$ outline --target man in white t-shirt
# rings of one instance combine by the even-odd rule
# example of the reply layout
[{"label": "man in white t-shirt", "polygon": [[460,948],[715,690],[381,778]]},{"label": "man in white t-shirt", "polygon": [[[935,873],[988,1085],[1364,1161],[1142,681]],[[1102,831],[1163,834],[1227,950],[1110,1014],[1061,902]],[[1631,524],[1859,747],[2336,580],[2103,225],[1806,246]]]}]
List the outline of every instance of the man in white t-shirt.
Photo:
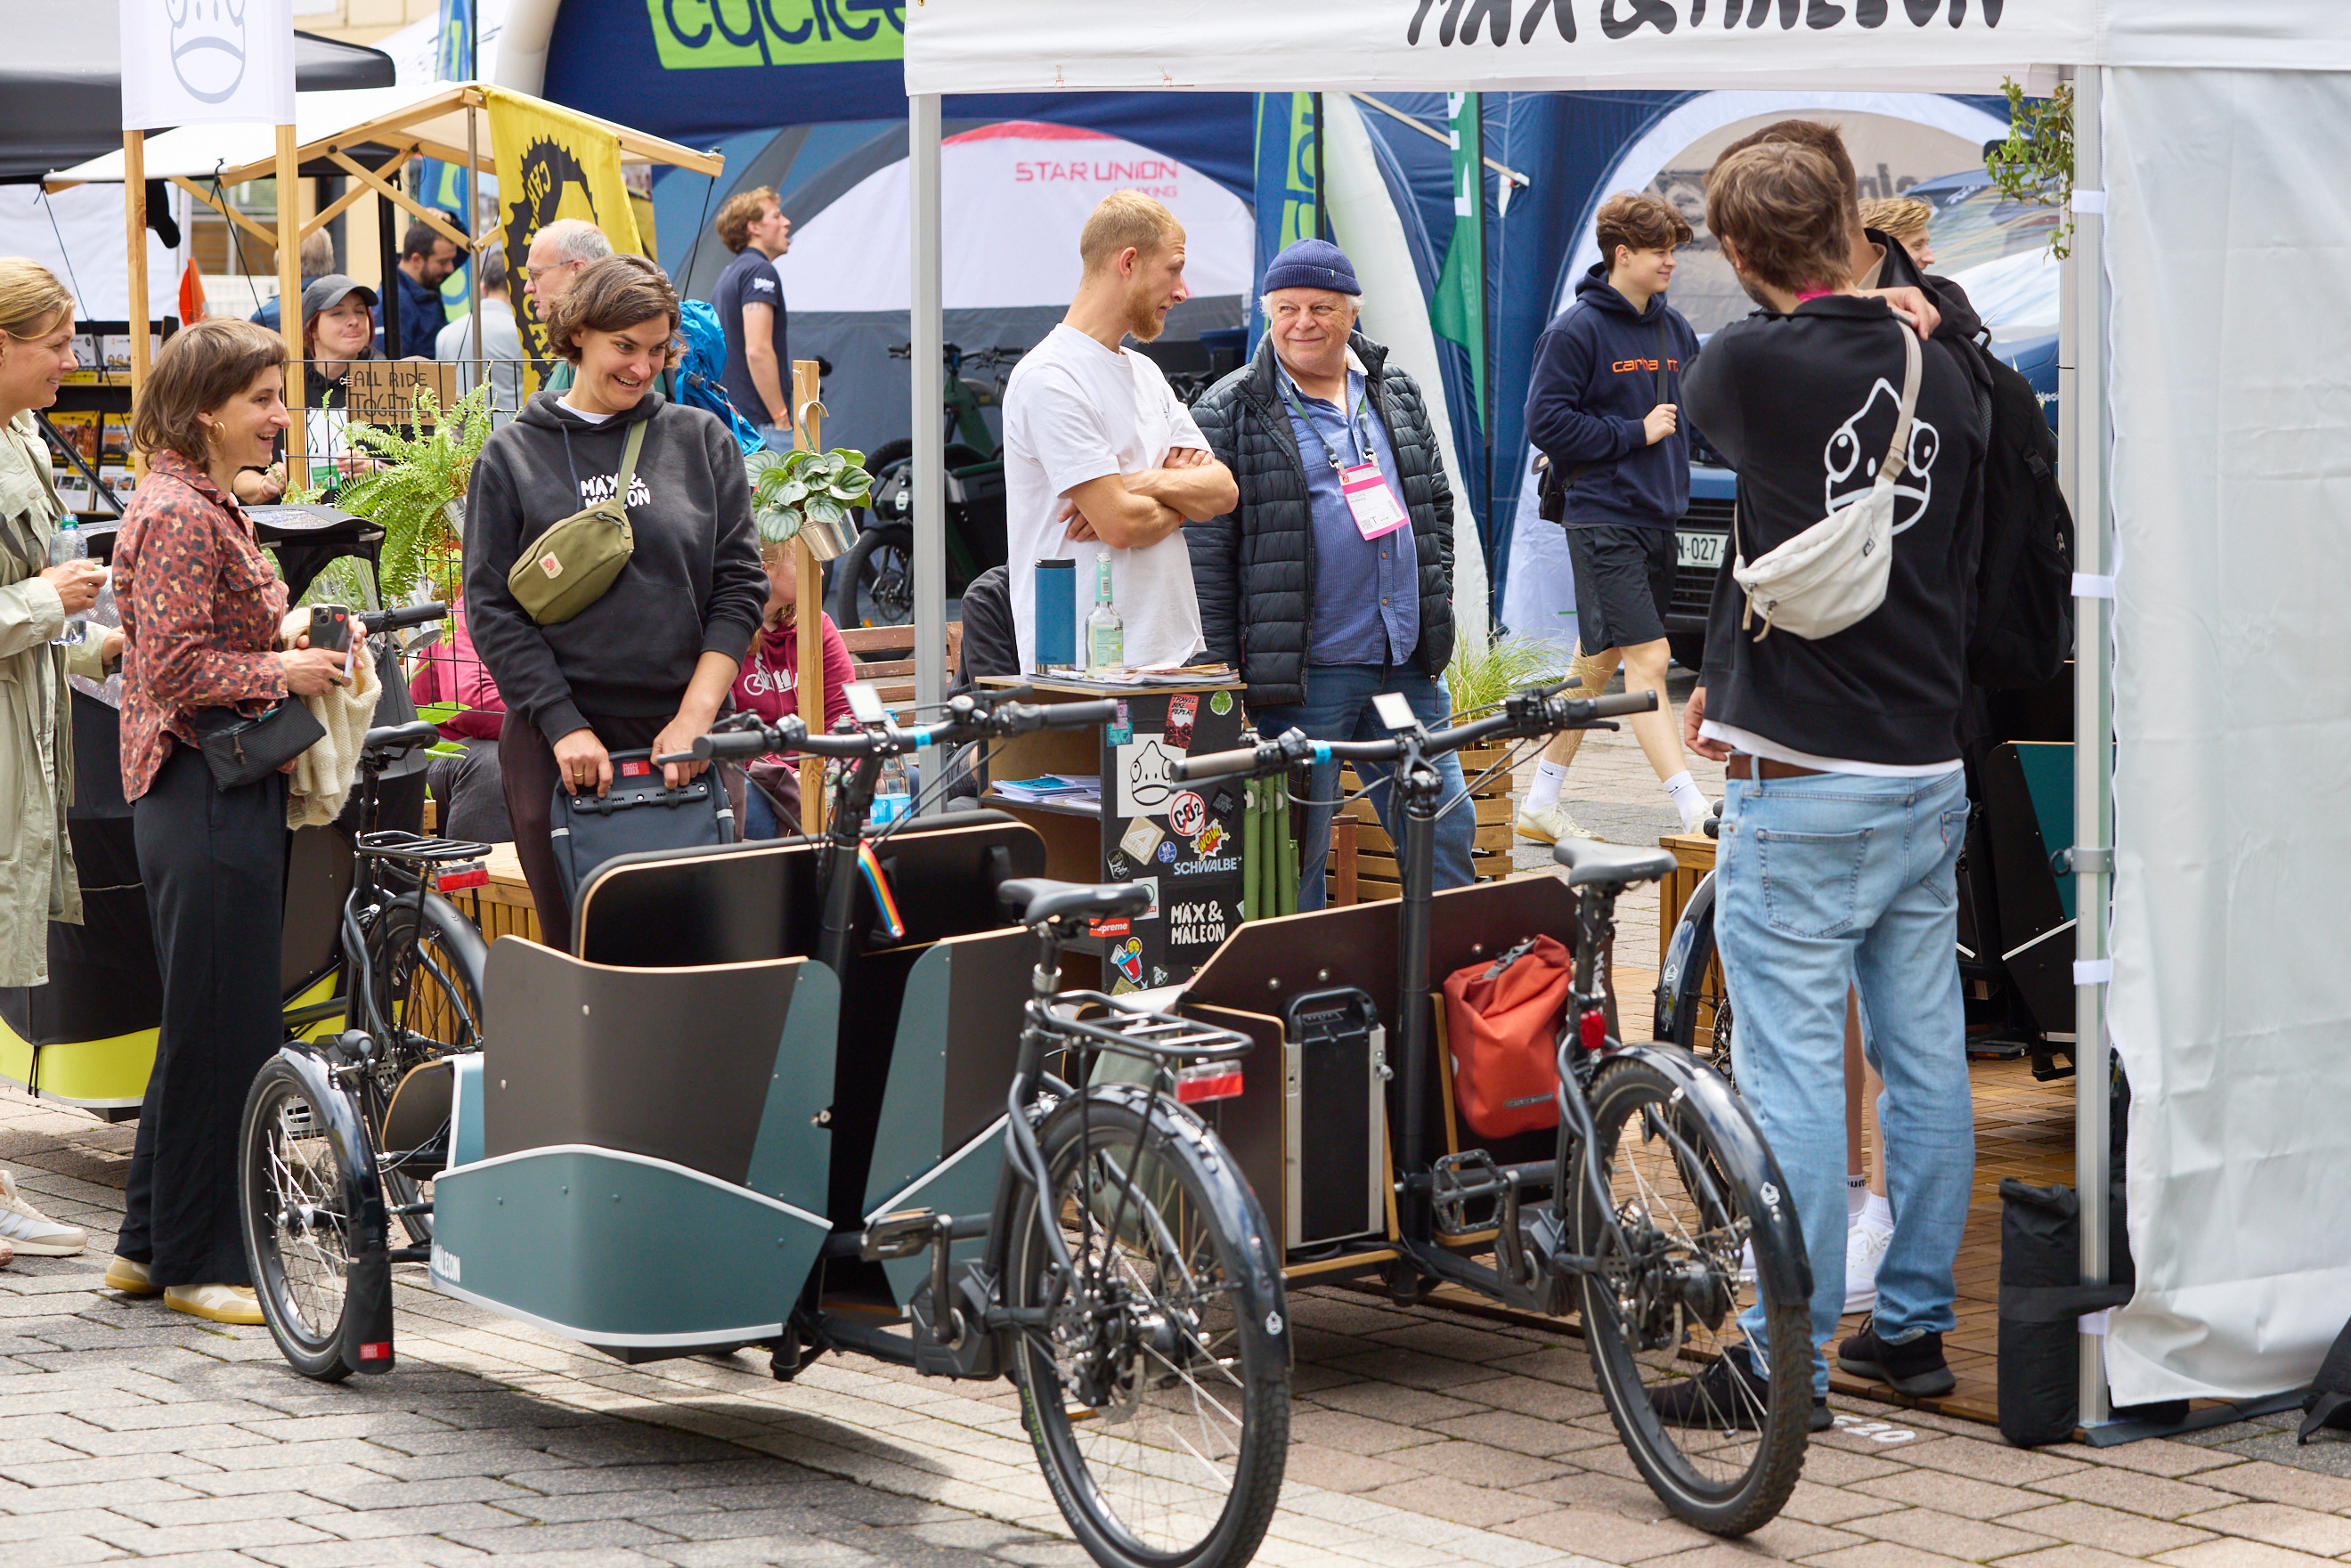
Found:
[{"label": "man in white t-shirt", "polygon": [[1131,668],[1187,664],[1205,646],[1183,524],[1218,517],[1238,503],[1238,486],[1150,359],[1120,347],[1126,335],[1149,342],[1162,331],[1168,310],[1184,300],[1185,234],[1165,204],[1132,190],[1114,193],[1098,205],[1081,234],[1082,280],[1062,323],[1025,356],[1009,377],[1003,402],[1008,575],[1022,670],[1036,669],[1035,566],[1040,559],[1067,558],[1079,561],[1076,615],[1081,625],[1093,601],[1093,561],[1105,549],[1112,559],[1113,601],[1123,624],[1124,657]]}]

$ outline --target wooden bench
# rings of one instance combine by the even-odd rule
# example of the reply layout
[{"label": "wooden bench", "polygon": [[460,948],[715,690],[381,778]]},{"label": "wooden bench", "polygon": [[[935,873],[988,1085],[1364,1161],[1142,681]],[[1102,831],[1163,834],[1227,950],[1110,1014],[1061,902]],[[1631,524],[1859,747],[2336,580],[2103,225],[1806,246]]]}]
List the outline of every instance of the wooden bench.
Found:
[{"label": "wooden bench", "polygon": [[[915,701],[915,631],[912,626],[841,628],[841,634],[855,666],[857,678],[873,684],[884,706],[894,710],[911,706]],[[951,677],[959,664],[962,627],[959,620],[946,622],[946,667]]]}]

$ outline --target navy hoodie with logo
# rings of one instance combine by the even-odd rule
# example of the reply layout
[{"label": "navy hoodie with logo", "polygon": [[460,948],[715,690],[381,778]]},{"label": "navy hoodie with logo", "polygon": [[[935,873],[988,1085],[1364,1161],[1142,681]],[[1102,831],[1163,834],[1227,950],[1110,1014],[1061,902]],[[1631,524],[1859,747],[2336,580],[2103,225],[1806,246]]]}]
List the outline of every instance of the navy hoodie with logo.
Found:
[{"label": "navy hoodie with logo", "polygon": [[[465,517],[465,574],[467,628],[509,711],[535,724],[550,744],[599,716],[664,718],[674,714],[702,653],[714,651],[739,663],[762,622],[769,586],[759,558],[746,469],[735,440],[712,414],[648,392],[636,406],[593,423],[563,406],[559,393],[542,390],[486,443],[473,474]],[[647,428],[625,504],[632,530],[633,553],[606,592],[569,620],[544,627],[533,622],[507,589],[507,575],[526,544],[552,524],[612,495],[629,429],[643,423]]]},{"label": "navy hoodie with logo", "polygon": [[1525,416],[1528,440],[1563,473],[1584,469],[1567,494],[1566,525],[1624,524],[1669,528],[1687,511],[1689,452],[1687,436],[1678,430],[1653,445],[1646,442],[1644,420],[1656,405],[1659,328],[1665,347],[1667,402],[1679,404],[1681,370],[1699,350],[1696,333],[1660,293],[1639,312],[1609,284],[1606,264],[1596,263],[1577,284],[1575,302],[1547,327],[1536,344]]}]

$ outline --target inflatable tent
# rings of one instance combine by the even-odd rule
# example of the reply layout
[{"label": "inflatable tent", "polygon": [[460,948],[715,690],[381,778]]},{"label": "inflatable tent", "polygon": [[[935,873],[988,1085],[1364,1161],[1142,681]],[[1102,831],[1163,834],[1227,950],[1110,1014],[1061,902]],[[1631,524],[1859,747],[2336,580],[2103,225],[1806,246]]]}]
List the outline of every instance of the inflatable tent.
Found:
[{"label": "inflatable tent", "polygon": [[[2337,940],[2322,911],[2351,870],[2351,830],[2311,809],[2308,786],[2351,761],[2351,680],[2330,592],[2346,547],[2337,498],[2351,477],[2342,423],[2351,324],[2327,311],[2299,313],[2299,353],[2260,352],[2241,324],[2275,314],[2280,278],[2320,299],[2351,282],[2351,215],[2331,166],[2351,124],[2351,14],[2319,0],[2147,0],[2124,8],[2091,0],[1855,0],[1852,3],[1537,0],[1522,8],[1437,0],[1201,0],[1176,10],[1071,9],[1050,0],[961,0],[909,16],[917,407],[936,384],[920,371],[937,342],[939,94],[1069,88],[1217,90],[1701,89],[1988,92],[2013,75],[2043,93],[2066,70],[2076,79],[2075,241],[2067,296],[2065,444],[2080,532],[2078,732],[2116,741],[2076,747],[2079,1072],[2078,1185],[2105,1187],[2107,1028],[2135,1087],[2127,1170],[2137,1295],[2084,1338],[2084,1422],[2095,1427],[2116,1401],[2269,1395],[2308,1380],[2351,1298],[2351,1217],[2329,1199],[2351,1184],[2351,999],[2331,982]],[[917,581],[935,629],[941,576],[936,514],[918,517]],[[2108,1238],[2096,1204],[2084,1213],[2084,1276],[2103,1281]],[[939,462],[935,434],[917,445],[918,464]],[[944,689],[935,659],[921,673],[927,692]]]}]

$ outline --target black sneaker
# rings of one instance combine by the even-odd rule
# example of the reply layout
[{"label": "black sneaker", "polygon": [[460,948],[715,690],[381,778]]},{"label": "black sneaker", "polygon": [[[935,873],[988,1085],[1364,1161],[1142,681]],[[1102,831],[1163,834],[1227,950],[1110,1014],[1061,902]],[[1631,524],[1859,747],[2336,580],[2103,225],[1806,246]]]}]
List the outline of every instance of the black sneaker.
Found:
[{"label": "black sneaker", "polygon": [[1928,1331],[1901,1343],[1890,1343],[1878,1337],[1873,1314],[1857,1333],[1840,1342],[1836,1360],[1841,1370],[1888,1385],[1897,1392],[1916,1397],[1929,1397],[1951,1393],[1956,1381],[1945,1360],[1941,1333]]},{"label": "black sneaker", "polygon": [[[1769,1384],[1754,1371],[1746,1346],[1732,1346],[1699,1375],[1651,1391],[1651,1403],[1660,1421],[1668,1426],[1721,1430],[1758,1430],[1769,1398]],[[1830,1428],[1833,1418],[1824,1399],[1815,1398],[1810,1414],[1809,1431],[1818,1432]]]}]

